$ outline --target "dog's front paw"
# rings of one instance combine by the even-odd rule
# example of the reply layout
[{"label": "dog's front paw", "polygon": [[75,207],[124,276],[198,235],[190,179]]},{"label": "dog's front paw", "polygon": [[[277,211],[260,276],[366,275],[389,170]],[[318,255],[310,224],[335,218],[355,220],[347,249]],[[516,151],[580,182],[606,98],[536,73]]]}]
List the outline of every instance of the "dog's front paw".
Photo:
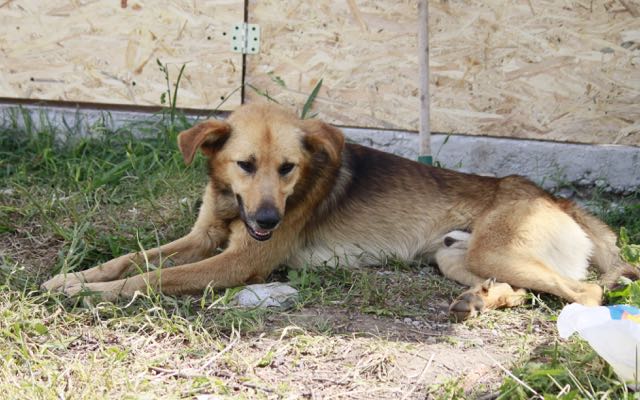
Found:
[{"label": "dog's front paw", "polygon": [[123,291],[125,280],[118,280],[120,281],[88,283],[80,282],[65,287],[63,291],[68,297],[77,296],[88,296],[95,297],[103,301],[114,302],[121,297],[129,297]]},{"label": "dog's front paw", "polygon": [[449,308],[449,315],[457,321],[462,321],[476,316],[484,310],[485,306],[483,298],[476,292],[471,290],[463,293],[452,302]]},{"label": "dog's front paw", "polygon": [[82,275],[78,274],[70,273],[65,273],[57,275],[45,282],[41,285],[41,289],[45,291],[54,292],[66,292],[66,289],[72,286],[79,284],[83,282]]}]

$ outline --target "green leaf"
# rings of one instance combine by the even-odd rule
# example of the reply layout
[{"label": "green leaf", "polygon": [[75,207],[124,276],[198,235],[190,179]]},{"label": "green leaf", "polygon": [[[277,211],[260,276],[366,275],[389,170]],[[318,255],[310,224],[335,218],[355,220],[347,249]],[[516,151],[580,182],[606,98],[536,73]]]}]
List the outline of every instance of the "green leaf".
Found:
[{"label": "green leaf", "polygon": [[635,281],[621,288],[607,292],[606,296],[608,303],[615,304],[629,304],[640,308],[640,281]]},{"label": "green leaf", "polygon": [[629,242],[629,236],[626,228],[625,227],[621,227],[620,230],[620,234],[619,236],[621,245],[627,245]]},{"label": "green leaf", "polygon": [[629,297],[630,301],[629,303],[634,306],[639,307],[640,307],[640,286],[637,281],[628,286],[630,286],[630,295]]},{"label": "green leaf", "polygon": [[305,102],[301,115],[301,119],[306,119],[309,112],[310,111],[323,83],[323,79],[320,79]]},{"label": "green leaf", "polygon": [[279,103],[275,98],[271,97],[267,91],[266,90],[264,91],[257,87],[248,83],[247,82],[246,86],[253,90],[259,95],[266,98],[269,101],[279,104]]},{"label": "green leaf", "polygon": [[624,303],[627,298],[629,297],[630,293],[630,284],[621,288],[607,292],[607,297],[608,303],[612,303],[617,304]]},{"label": "green leaf", "polygon": [[273,72],[268,73],[268,74],[273,82],[282,87],[282,88],[286,88],[286,85],[283,79],[280,77],[276,75],[275,76]]},{"label": "green leaf", "polygon": [[276,353],[271,350],[270,350],[258,361],[257,366],[258,367],[263,368],[269,366],[273,361],[275,354]]},{"label": "green leaf", "polygon": [[33,330],[39,335],[44,335],[48,333],[48,328],[44,325],[41,323],[37,323],[33,325]]}]

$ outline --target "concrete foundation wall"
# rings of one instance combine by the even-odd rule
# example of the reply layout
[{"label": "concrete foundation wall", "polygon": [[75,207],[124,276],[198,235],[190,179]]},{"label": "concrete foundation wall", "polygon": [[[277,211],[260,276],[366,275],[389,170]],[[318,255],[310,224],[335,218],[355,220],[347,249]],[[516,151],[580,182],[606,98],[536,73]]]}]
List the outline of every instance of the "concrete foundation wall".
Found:
[{"label": "concrete foundation wall", "polygon": [[[433,134],[432,141],[435,161],[445,167],[465,172],[503,176],[514,174],[526,176],[547,189],[551,189],[568,184],[582,186],[597,186],[608,192],[625,194],[640,190],[640,148],[620,145],[590,145],[474,136]],[[142,112],[112,111],[36,106],[21,106],[31,113],[35,124],[49,123],[55,126],[71,126],[88,135],[94,130],[97,123],[103,124],[112,129],[150,118],[150,114]],[[419,146],[418,135],[412,132],[347,128],[343,128],[348,140],[397,154],[415,160]],[[17,106],[10,104],[0,104],[0,124],[12,114],[16,116]]]},{"label": "concrete foundation wall", "polygon": [[[550,190],[565,185],[588,186],[597,186],[608,192],[626,194],[640,190],[640,148],[631,146],[613,145],[595,145],[573,144],[543,141],[471,136],[433,134],[432,145],[434,160],[444,167],[464,172],[492,175],[500,177],[513,174],[523,175]],[[376,131],[346,128],[345,133],[349,139],[355,142],[398,154],[411,159],[417,159],[419,144],[418,136],[414,133],[397,131]]]}]

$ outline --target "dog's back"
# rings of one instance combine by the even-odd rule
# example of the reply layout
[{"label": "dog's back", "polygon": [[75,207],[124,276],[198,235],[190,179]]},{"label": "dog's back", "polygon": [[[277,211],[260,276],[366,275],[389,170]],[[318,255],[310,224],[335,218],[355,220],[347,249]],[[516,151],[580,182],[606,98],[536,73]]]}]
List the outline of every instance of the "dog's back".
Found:
[{"label": "dog's back", "polygon": [[[341,170],[330,193],[321,203],[302,236],[302,251],[292,255],[290,262],[297,266],[305,263],[320,264],[326,262],[333,264],[341,262],[352,265],[375,264],[389,257],[408,261],[420,257],[429,257],[440,247],[442,235],[454,229],[472,229],[473,223],[496,199],[501,180],[490,177],[481,177],[423,165],[404,158],[355,144],[347,144],[344,151]],[[515,197],[530,197],[545,193],[523,178],[512,178],[521,184],[510,196]]]}]

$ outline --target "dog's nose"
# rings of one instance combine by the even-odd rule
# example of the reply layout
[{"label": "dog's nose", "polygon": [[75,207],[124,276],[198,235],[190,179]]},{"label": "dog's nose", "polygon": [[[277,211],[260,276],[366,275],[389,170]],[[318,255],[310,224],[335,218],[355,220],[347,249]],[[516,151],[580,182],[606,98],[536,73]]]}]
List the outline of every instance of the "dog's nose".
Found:
[{"label": "dog's nose", "polygon": [[276,227],[280,221],[280,216],[278,210],[273,207],[264,207],[257,210],[255,215],[255,219],[258,226],[263,229],[272,229]]}]

